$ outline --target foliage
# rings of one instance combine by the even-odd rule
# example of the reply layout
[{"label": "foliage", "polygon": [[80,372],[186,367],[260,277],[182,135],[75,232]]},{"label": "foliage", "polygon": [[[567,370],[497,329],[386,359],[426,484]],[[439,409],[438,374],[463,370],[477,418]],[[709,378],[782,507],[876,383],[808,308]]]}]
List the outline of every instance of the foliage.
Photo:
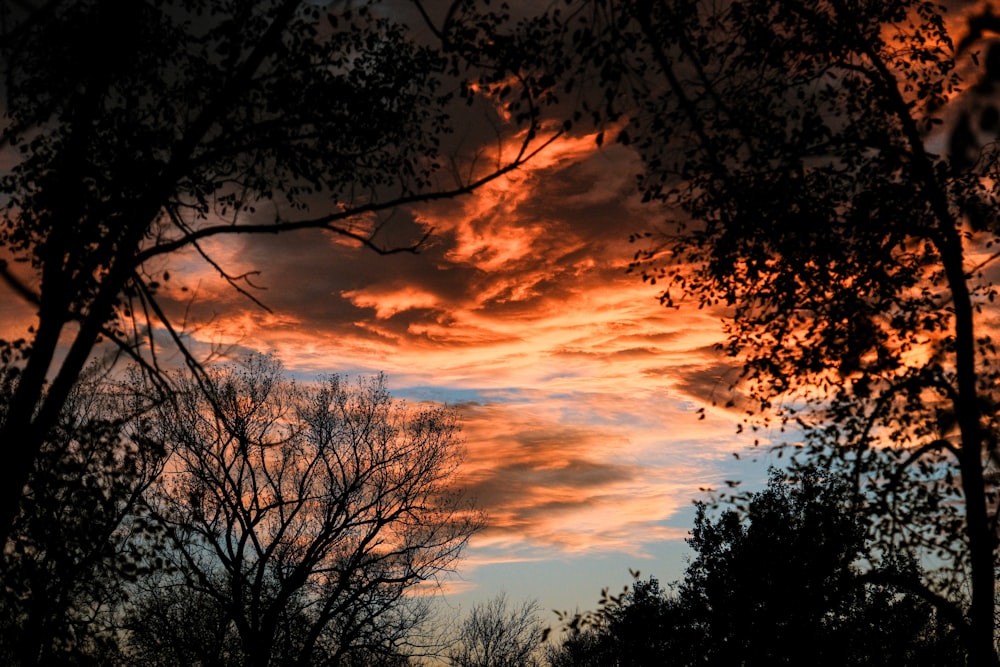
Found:
[{"label": "foliage", "polygon": [[[3,342],[0,357],[18,362],[22,372],[0,430],[5,465],[0,470],[0,540],[7,536],[23,488],[42,444],[92,352],[104,340],[158,374],[157,336],[174,340],[194,368],[200,362],[184,346],[183,323],[173,319],[161,296],[172,279],[166,260],[180,251],[193,253],[253,302],[253,274],[233,274],[213,256],[212,242],[229,236],[317,229],[384,253],[416,249],[420,239],[386,240],[379,215],[399,207],[461,195],[523,163],[541,144],[534,102],[538,83],[518,78],[519,61],[494,62],[451,34],[461,32],[458,12],[448,12],[443,26],[404,23],[402,17],[422,15],[377,2],[333,2],[327,6],[301,0],[30,0],[0,4],[0,96],[5,120],[0,135],[0,280],[38,310],[27,339]],[[477,86],[480,77],[488,82],[508,78],[504,94],[521,106],[516,117],[527,126],[522,143],[488,161],[451,154],[447,146],[457,100],[493,114],[493,86]]]},{"label": "foliage", "polygon": [[476,603],[458,629],[457,643],[449,652],[449,664],[455,667],[538,667],[540,649],[544,631],[538,615],[538,604],[529,600],[516,607],[512,607],[503,593],[484,602]]},{"label": "foliage", "polygon": [[[707,504],[700,503],[689,543],[695,553],[682,581],[673,586],[675,593],[666,593],[654,578],[638,580],[619,596],[603,595],[599,610],[569,618],[568,633],[550,656],[551,665],[764,665],[965,665],[965,656],[955,630],[946,625],[930,603],[913,594],[896,594],[870,581],[867,562],[871,555],[864,518],[851,510],[849,487],[837,478],[820,476],[814,469],[793,482],[774,470],[766,489],[743,497],[743,502],[714,513]],[[917,579],[920,569],[911,562],[899,562],[891,569],[899,578]]]},{"label": "foliage", "polygon": [[[583,94],[576,118],[599,122],[642,156],[641,191],[667,218],[661,230],[640,234],[632,269],[662,288],[661,301],[670,308],[689,300],[725,313],[728,337],[723,349],[743,366],[729,407],[739,407],[749,428],[803,431],[810,461],[834,460],[868,500],[886,555],[935,556],[945,568],[919,586],[946,617],[960,620],[973,664],[994,664],[997,494],[994,470],[998,365],[989,328],[994,289],[988,276],[997,227],[998,159],[990,138],[973,136],[967,117],[949,136],[944,128],[954,106],[984,107],[984,128],[998,109],[985,95],[996,84],[996,48],[986,59],[992,70],[961,66],[940,5],[920,0],[869,2],[647,0],[633,3],[594,0],[564,12],[560,30],[577,64],[564,81],[566,90],[594,79],[598,94]],[[974,55],[981,46],[974,35],[962,45]],[[950,156],[932,146],[951,147]]]},{"label": "foliage", "polygon": [[603,590],[598,610],[572,616],[560,612],[560,619],[566,621],[567,634],[558,645],[549,647],[547,658],[552,667],[642,666],[660,664],[678,664],[685,647],[683,640],[684,612],[672,597],[668,596],[654,577],[638,581],[617,596],[609,595],[607,589]]},{"label": "foliage", "polygon": [[133,663],[155,667],[175,665],[222,665],[239,664],[240,654],[239,639],[219,604],[206,593],[191,589],[160,573],[156,573],[149,578],[140,581],[129,605],[125,626],[129,634],[123,651]]},{"label": "foliage", "polygon": [[150,434],[169,451],[168,474],[159,478],[148,500],[152,516],[169,533],[172,545],[166,554],[177,574],[161,582],[142,600],[132,624],[136,655],[152,655],[168,644],[205,662],[238,652],[223,664],[344,664],[360,655],[398,655],[426,612],[422,601],[405,596],[407,591],[453,565],[481,517],[450,487],[461,455],[455,416],[444,408],[408,408],[390,397],[380,376],[350,386],[337,375],[312,388],[285,381],[279,364],[269,357],[250,357],[242,366],[212,370],[204,387],[190,380],[173,403],[164,404]]},{"label": "foliage", "polygon": [[[748,495],[742,511],[730,507],[714,518],[706,505],[700,503],[689,543],[696,553],[678,589],[679,601],[697,641],[697,652],[715,664],[773,664],[876,665],[889,664],[928,665],[965,664],[955,629],[940,630],[943,621],[930,604],[913,594],[895,594],[869,580],[872,545],[868,539],[866,521],[850,506],[851,492],[845,481],[809,470],[793,483],[775,470],[765,490]],[[917,580],[921,571],[912,561],[885,562],[880,573],[891,572],[900,579]]]},{"label": "foliage", "polygon": [[21,665],[85,664],[97,655],[116,653],[115,610],[126,600],[128,583],[149,574],[149,568],[159,565],[154,555],[162,537],[145,522],[142,495],[162,469],[163,449],[146,446],[141,433],[142,415],[151,408],[152,400],[122,385],[108,383],[94,366],[86,378],[71,394],[59,422],[46,441],[29,482],[2,564],[3,591],[0,595],[0,640],[5,662]]}]

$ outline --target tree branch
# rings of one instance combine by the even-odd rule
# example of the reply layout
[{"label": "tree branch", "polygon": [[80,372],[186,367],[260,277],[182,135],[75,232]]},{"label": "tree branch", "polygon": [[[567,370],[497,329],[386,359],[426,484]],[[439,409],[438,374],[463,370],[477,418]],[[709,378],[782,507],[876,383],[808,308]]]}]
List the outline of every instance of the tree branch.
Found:
[{"label": "tree branch", "polygon": [[873,570],[858,576],[862,583],[871,583],[893,588],[914,594],[928,602],[956,629],[962,637],[963,641],[968,643],[971,639],[972,629],[964,613],[945,597],[931,590],[920,582],[901,574],[877,570]]},{"label": "tree branch", "polygon": [[373,202],[316,218],[292,221],[280,221],[264,224],[244,224],[214,225],[190,231],[180,238],[155,245],[137,254],[133,262],[134,266],[138,266],[156,256],[171,253],[206,238],[227,234],[274,234],[306,229],[320,229],[354,240],[381,255],[417,252],[432,232],[427,232],[417,243],[402,247],[385,248],[376,243],[370,235],[362,234],[336,223],[368,213],[374,213],[411,205],[450,199],[471,193],[480,187],[520,167],[551,144],[564,133],[560,130],[533,149],[529,150],[527,141],[523,143],[517,157],[511,162],[483,177],[452,189],[406,195],[385,202]]}]

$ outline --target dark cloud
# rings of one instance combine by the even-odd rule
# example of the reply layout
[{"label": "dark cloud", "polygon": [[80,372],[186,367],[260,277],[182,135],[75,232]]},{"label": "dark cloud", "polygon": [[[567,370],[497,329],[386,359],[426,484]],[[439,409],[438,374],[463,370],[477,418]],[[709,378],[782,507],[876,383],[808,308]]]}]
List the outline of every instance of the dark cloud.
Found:
[{"label": "dark cloud", "polygon": [[483,478],[468,486],[466,491],[492,517],[487,530],[506,534],[560,521],[560,515],[581,513],[599,502],[604,490],[628,481],[642,472],[633,467],[603,463],[582,459],[570,459],[554,467],[541,461],[535,463],[523,462],[496,466]]}]

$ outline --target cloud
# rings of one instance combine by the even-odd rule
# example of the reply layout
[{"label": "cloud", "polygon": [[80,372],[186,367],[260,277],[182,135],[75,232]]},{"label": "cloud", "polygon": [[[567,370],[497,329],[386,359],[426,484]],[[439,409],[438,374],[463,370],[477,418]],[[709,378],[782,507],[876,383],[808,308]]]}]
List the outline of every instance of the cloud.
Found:
[{"label": "cloud", "polygon": [[432,309],[437,310],[440,302],[435,294],[409,285],[388,285],[379,288],[351,290],[340,292],[342,296],[359,308],[373,308],[378,319],[386,319],[401,312],[416,309]]},{"label": "cloud", "polygon": [[464,489],[491,515],[489,528],[474,540],[477,549],[498,552],[497,561],[537,549],[566,554],[597,553],[618,550],[641,553],[642,545],[678,537],[678,531],[662,523],[690,503],[699,485],[718,484],[713,477],[713,464],[740,446],[732,437],[731,425],[721,420],[698,421],[691,406],[663,391],[641,387],[607,386],[585,379],[576,390],[553,391],[551,385],[483,398],[483,402],[461,407],[470,456],[463,470]]},{"label": "cloud", "polygon": [[270,313],[253,306],[194,256],[182,258],[188,292],[170,292],[171,308],[203,319],[195,335],[253,349],[276,351],[295,374],[386,371],[396,394],[418,401],[458,395],[468,453],[461,484],[491,516],[490,526],[473,540],[473,560],[495,562],[622,550],[637,554],[656,541],[675,539],[683,532],[665,522],[689,505],[699,487],[719,484],[718,462],[743,445],[734,439],[730,414],[722,412],[700,421],[695,410],[711,401],[729,369],[713,346],[721,337],[718,313],[698,309],[666,310],[657,303],[657,290],[624,271],[634,251],[628,233],[649,227],[656,210],[639,206],[633,193],[636,156],[620,146],[597,150],[593,136],[563,137],[526,166],[468,196],[399,213],[385,226],[405,242],[433,229],[433,236],[418,254],[379,256],[318,232],[227,240],[211,250],[233,274],[258,270],[251,278]]}]

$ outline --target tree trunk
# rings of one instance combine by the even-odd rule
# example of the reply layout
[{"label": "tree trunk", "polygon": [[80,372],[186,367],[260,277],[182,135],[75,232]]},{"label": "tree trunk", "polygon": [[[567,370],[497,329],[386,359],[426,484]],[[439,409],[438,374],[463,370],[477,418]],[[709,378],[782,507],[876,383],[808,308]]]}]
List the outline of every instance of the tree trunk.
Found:
[{"label": "tree trunk", "polygon": [[44,308],[40,312],[39,322],[28,360],[18,379],[17,386],[7,408],[7,412],[0,430],[0,454],[3,458],[3,463],[0,467],[0,545],[6,544],[18,513],[24,488],[30,476],[38,453],[48,431],[34,419],[44,392],[45,381],[51,367],[64,322],[60,314]]},{"label": "tree trunk", "polygon": [[982,433],[980,399],[977,384],[976,354],[974,328],[974,312],[963,265],[963,251],[958,231],[953,229],[944,232],[939,248],[951,291],[955,322],[955,365],[957,396],[954,407],[961,435],[960,461],[961,481],[965,504],[966,535],[971,569],[971,604],[969,610],[971,640],[968,648],[968,665],[975,667],[1000,665],[995,649],[995,597],[996,575],[994,556],[996,540],[988,518],[987,497],[982,460],[984,438]]}]

